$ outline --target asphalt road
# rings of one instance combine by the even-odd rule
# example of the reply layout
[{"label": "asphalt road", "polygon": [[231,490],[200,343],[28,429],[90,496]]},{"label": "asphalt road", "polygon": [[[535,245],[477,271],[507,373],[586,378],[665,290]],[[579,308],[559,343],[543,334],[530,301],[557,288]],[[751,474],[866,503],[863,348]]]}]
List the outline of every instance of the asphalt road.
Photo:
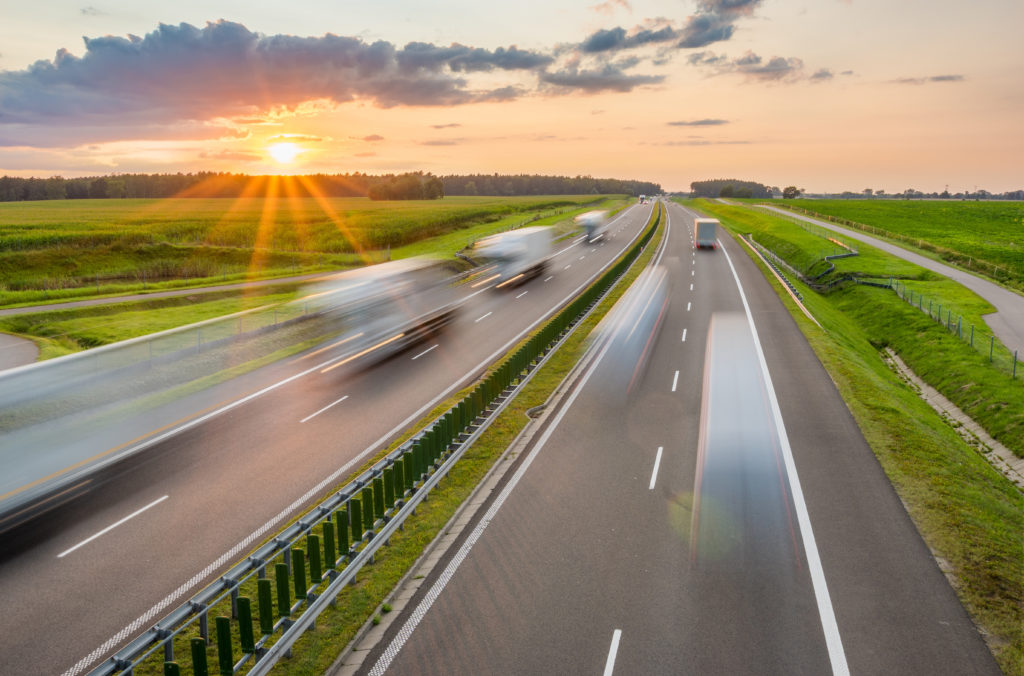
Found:
[{"label": "asphalt road", "polygon": [[[778,297],[737,243],[721,233],[724,250],[692,252],[686,231],[694,215],[673,204],[670,237],[663,260],[670,280],[669,308],[640,383],[628,399],[605,388],[618,355],[609,352],[591,369],[581,370],[570,392],[547,416],[506,481],[427,580],[382,641],[363,661],[362,674],[563,674],[567,673],[780,674],[998,674],[996,663],[915,528],[832,383]],[[737,279],[742,286],[756,333],[750,328]]]},{"label": "asphalt road", "polygon": [[[188,598],[304,506],[342,479],[445,395],[482,373],[489,362],[622,251],[645,224],[651,207],[633,207],[612,224],[613,237],[599,245],[564,241],[547,274],[510,290],[464,289],[470,296],[457,320],[436,338],[372,367],[314,371],[173,437],[119,466],[92,492],[28,525],[5,534],[0,555],[0,597],[8,611],[0,614],[0,674],[81,673]],[[296,374],[334,356],[330,351],[277,363],[216,388],[211,397],[235,398]]]},{"label": "asphalt road", "polygon": [[0,370],[12,368],[33,362],[37,359],[39,351],[36,345],[32,341],[5,333],[0,333]]},{"label": "asphalt road", "polygon": [[996,312],[983,316],[993,333],[1012,351],[1017,349],[1024,355],[1024,296],[986,279],[960,269],[942,263],[858,231],[775,207],[767,207],[767,209],[820,226],[873,246],[888,253],[945,276],[961,284],[983,298],[996,308]]}]

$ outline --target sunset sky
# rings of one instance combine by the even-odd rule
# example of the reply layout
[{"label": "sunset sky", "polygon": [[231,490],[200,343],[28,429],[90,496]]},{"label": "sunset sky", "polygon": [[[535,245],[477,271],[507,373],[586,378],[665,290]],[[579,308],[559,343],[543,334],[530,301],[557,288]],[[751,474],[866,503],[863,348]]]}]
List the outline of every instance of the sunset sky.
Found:
[{"label": "sunset sky", "polygon": [[1024,1],[866,0],[520,0],[514,3],[394,0],[297,0],[290,2],[196,0],[156,3],[119,0],[45,0],[41,3],[4,1],[0,31],[0,174],[35,176],[214,170],[250,173],[383,172],[584,174],[658,181],[667,190],[687,190],[692,180],[735,177],[777,186],[796,185],[812,192],[871,189],[1000,192],[1024,188]]}]

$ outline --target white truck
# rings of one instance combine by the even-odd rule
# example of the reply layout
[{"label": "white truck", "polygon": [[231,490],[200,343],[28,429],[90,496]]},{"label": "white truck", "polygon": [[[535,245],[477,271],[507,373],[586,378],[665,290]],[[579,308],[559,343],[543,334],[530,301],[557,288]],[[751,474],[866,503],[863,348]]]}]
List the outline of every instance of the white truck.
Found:
[{"label": "white truck", "polygon": [[717,247],[716,238],[717,226],[721,224],[717,219],[705,218],[695,218],[694,223],[694,244],[695,248],[699,248],[708,247],[713,249]]},{"label": "white truck", "polygon": [[541,274],[545,270],[552,255],[552,228],[542,226],[532,226],[504,232],[485,238],[476,244],[476,248],[480,255],[494,265],[499,287],[514,285]]},{"label": "white truck", "polygon": [[593,243],[604,237],[606,233],[608,225],[608,211],[604,210],[596,210],[583,213],[575,217],[575,222],[582,225],[588,243]]},{"label": "white truck", "polygon": [[341,340],[334,344],[345,344],[346,350],[367,361],[380,360],[436,333],[453,320],[461,303],[441,269],[442,262],[424,257],[418,257],[383,263],[340,273],[309,287],[307,301],[309,307],[339,324],[341,331]]}]

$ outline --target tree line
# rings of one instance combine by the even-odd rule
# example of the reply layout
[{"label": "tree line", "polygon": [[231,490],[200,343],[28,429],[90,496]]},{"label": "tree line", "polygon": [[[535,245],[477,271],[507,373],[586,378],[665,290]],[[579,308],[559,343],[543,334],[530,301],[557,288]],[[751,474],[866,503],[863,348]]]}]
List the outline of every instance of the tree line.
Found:
[{"label": "tree line", "polygon": [[695,181],[691,183],[691,196],[696,197],[716,198],[721,197],[752,198],[772,198],[773,189],[757,182],[732,179],[711,179],[713,180]]},{"label": "tree line", "polygon": [[166,174],[124,174],[71,178],[58,177],[42,178],[0,177],[0,201],[23,201],[73,199],[266,196],[272,194],[293,197],[367,197],[377,200],[436,199],[448,195],[467,195],[502,196],[558,194],[659,194],[663,191],[658,183],[604,178],[531,175],[452,175],[440,177],[422,172],[374,175],[357,172],[342,174],[317,174],[291,177],[261,176],[213,172]]}]

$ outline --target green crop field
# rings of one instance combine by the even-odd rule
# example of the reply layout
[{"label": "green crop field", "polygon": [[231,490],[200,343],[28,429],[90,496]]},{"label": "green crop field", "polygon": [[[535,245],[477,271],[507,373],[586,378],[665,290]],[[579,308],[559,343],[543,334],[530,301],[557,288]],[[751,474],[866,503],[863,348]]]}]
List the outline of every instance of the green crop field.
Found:
[{"label": "green crop field", "polygon": [[112,294],[161,287],[204,284],[255,277],[275,277],[317,270],[342,268],[386,259],[388,250],[484,224],[510,226],[605,200],[600,195],[575,196],[493,197],[453,197],[429,201],[373,201],[363,198],[199,198],[112,200],[72,200],[0,204],[0,305],[44,302],[49,299]]},{"label": "green crop field", "polygon": [[1019,287],[1024,285],[1024,202],[1008,202],[919,201],[915,200],[822,200],[802,199],[786,202],[791,206],[871,226],[896,236],[904,242],[938,254],[945,260],[978,270]]}]

